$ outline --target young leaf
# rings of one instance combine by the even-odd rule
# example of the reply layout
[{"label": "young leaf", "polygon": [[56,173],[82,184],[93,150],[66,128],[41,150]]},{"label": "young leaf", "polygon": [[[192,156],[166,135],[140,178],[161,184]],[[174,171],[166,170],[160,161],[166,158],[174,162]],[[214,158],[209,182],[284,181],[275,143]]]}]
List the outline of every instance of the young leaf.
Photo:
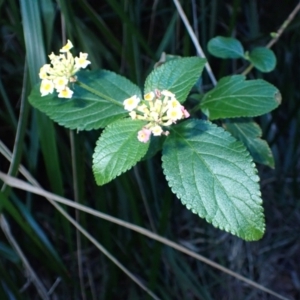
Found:
[{"label": "young leaf", "polygon": [[152,91],[156,89],[163,90],[168,90],[175,94],[177,100],[183,103],[186,99],[191,89],[201,75],[201,74],[207,60],[201,58],[195,57],[188,57],[186,58],[180,58],[172,60],[166,62],[161,66],[153,70],[149,75],[146,80],[145,85],[145,94]]},{"label": "young leaf", "polygon": [[208,51],[213,55],[219,58],[225,58],[223,59],[229,58],[233,59],[242,58],[244,57],[244,50],[242,45],[236,38],[218,36],[216,37],[211,39],[208,43]]},{"label": "young leaf", "polygon": [[135,165],[146,153],[149,146],[149,142],[147,143],[140,142],[137,138],[137,133],[146,123],[145,121],[127,119],[119,120],[107,126],[98,140],[96,146],[93,156],[93,170],[96,181],[99,186],[109,182]]},{"label": "young leaf", "polygon": [[42,97],[39,89],[39,85],[35,86],[30,95],[29,100],[32,105],[41,111],[45,113],[52,119],[61,125],[71,129],[84,130],[89,130],[103,128],[110,123],[127,115],[127,113],[124,109],[122,104],[125,99],[130,97],[135,94],[141,97],[141,91],[137,86],[125,78],[112,72],[104,70],[92,71],[94,72],[82,71],[76,74],[79,81],[87,85],[99,94],[96,94],[89,91],[76,84],[70,87],[74,92],[72,99],[58,98],[56,91],[52,94]]},{"label": "young leaf", "polygon": [[261,195],[259,188],[257,172],[250,156],[243,144],[235,140],[229,133],[209,122],[200,120],[189,120],[174,127],[163,146],[163,167],[166,178],[173,191],[186,207],[215,226],[238,236],[245,240],[257,240],[261,238],[265,229]]},{"label": "young leaf", "polygon": [[256,68],[262,72],[270,72],[275,69],[276,63],[276,57],[273,51],[267,48],[263,47],[259,47],[254,49],[250,52],[248,59],[254,66]]},{"label": "young leaf", "polygon": [[252,117],[264,114],[276,108],[281,102],[281,96],[277,88],[265,81],[260,79],[256,80],[249,80],[245,81],[245,76],[241,75],[235,75],[222,78],[218,83],[215,88],[205,94],[200,106],[204,113],[212,120],[221,118],[244,117]]},{"label": "young leaf", "polygon": [[230,120],[224,123],[224,127],[236,138],[244,143],[253,158],[255,162],[263,164],[274,168],[274,158],[271,150],[268,144],[265,140],[261,139],[262,131],[259,125],[253,121],[248,119],[242,118],[244,119],[238,119]]}]

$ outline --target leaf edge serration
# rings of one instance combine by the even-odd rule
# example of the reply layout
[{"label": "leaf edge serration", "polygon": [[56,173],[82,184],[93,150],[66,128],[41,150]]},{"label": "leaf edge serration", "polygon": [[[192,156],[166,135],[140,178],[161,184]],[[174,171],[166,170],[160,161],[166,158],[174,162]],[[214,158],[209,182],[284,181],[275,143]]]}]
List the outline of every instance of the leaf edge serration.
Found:
[{"label": "leaf edge serration", "polygon": [[[190,119],[186,122],[190,121],[203,122],[211,125],[219,131],[222,131],[231,140],[238,145],[243,149],[244,158],[247,159],[249,170],[251,170],[251,179],[257,186],[257,194],[251,194],[251,198],[258,206],[259,212],[259,217],[262,221],[262,228],[255,228],[256,235],[249,235],[241,234],[237,231],[231,230],[211,220],[204,215],[202,215],[187,205],[186,201],[182,199],[184,196],[177,192],[175,187],[171,184],[172,180],[170,182],[170,176],[166,174],[166,171],[164,166],[165,162],[165,158],[162,154],[162,165],[163,173],[166,179],[171,190],[177,197],[185,207],[193,213],[198,215],[200,218],[204,219],[211,224],[216,228],[220,229],[239,237],[247,241],[255,241],[261,239],[265,232],[266,227],[265,222],[264,209],[262,205],[263,201],[261,197],[261,193],[259,185],[260,178],[259,178],[257,169],[252,157],[242,142],[239,141],[235,138],[228,132],[222,128],[213,123],[209,121],[200,120],[194,119]],[[261,233],[258,237],[257,233]],[[164,154],[164,148],[163,151]]]},{"label": "leaf edge serration", "polygon": [[[103,130],[101,134],[97,139],[94,152],[92,156],[92,171],[97,185],[102,186],[110,182],[115,179],[119,176],[125,173],[135,166],[137,162],[141,160],[147,152],[147,151],[149,147],[149,143],[150,142],[146,143],[148,146],[142,155],[140,155],[140,158],[136,160],[136,162],[131,164],[125,168],[120,170],[120,171],[115,173],[109,180],[104,180],[100,182],[99,182],[95,173],[95,165],[96,151],[95,151],[98,145],[101,141],[102,136],[114,126],[115,126],[117,122],[128,122],[132,121],[131,119],[127,118],[123,119],[120,119],[106,126]],[[142,125],[145,122],[141,121],[136,121],[134,122],[140,122]],[[140,143],[137,138],[137,136],[135,133],[136,140]]]}]

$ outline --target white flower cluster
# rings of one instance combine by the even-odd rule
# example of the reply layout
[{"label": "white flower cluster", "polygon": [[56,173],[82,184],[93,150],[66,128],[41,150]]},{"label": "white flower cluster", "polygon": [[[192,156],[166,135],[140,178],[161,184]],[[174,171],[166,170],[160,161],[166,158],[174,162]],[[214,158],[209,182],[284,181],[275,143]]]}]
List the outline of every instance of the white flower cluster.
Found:
[{"label": "white flower cluster", "polygon": [[40,68],[39,76],[42,80],[40,88],[41,96],[44,96],[53,93],[54,89],[58,92],[58,97],[63,98],[71,98],[74,92],[68,87],[68,83],[76,81],[74,74],[82,68],[86,68],[90,63],[87,59],[88,54],[80,52],[79,57],[74,58],[70,51],[73,46],[69,39],[67,43],[60,51],[61,55],[56,55],[52,52],[49,56],[52,64],[46,64]]},{"label": "white flower cluster", "polygon": [[127,99],[123,102],[125,110],[131,111],[129,114],[132,119],[145,120],[149,122],[146,126],[138,132],[138,140],[145,143],[149,141],[151,134],[155,136],[168,135],[170,132],[162,128],[167,127],[181,119],[188,118],[190,115],[184,107],[180,103],[176,98],[174,94],[167,90],[160,91],[156,89],[154,92],[150,92],[144,95],[144,100],[141,101],[141,99],[135,95]]}]

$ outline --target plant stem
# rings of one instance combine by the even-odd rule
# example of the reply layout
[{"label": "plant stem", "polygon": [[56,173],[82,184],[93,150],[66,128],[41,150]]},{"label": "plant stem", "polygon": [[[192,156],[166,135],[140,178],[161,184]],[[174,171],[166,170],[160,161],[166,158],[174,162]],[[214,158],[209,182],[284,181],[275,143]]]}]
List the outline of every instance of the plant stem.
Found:
[{"label": "plant stem", "polygon": [[[273,291],[225,267],[207,258],[184,247],[170,240],[139,226],[135,225],[114,217],[93,209],[57,195],[51,193],[44,190],[36,185],[34,186],[26,182],[13,177],[7,175],[0,171],[0,179],[8,185],[12,187],[30,192],[44,197],[54,205],[55,202],[61,203],[69,206],[75,208],[82,210],[82,211],[119,225],[129,229],[137,232],[154,240],[162,243],[176,250],[186,254],[200,261],[237,279],[248,284],[249,285],[269,294],[279,299],[288,300],[288,298],[284,297]],[[22,172],[28,181],[32,180],[28,178],[29,172],[27,176]],[[107,255],[106,252],[103,254]],[[93,243],[95,241],[93,238]]]},{"label": "plant stem", "polygon": [[[265,47],[270,49],[279,39],[281,35],[282,35],[284,31],[288,26],[294,18],[300,9],[300,1],[298,4],[290,14],[288,17],[282,24],[274,36],[270,41]],[[252,69],[254,67],[253,64],[251,64],[240,74],[245,75],[247,75]]]},{"label": "plant stem", "polygon": [[[198,55],[202,58],[206,58],[206,57],[198,40],[186,16],[178,0],[173,0],[173,1],[182,20],[193,42],[196,49]],[[215,77],[210,66],[208,62],[206,62],[205,67],[212,82],[214,86],[215,86],[217,82]]]}]

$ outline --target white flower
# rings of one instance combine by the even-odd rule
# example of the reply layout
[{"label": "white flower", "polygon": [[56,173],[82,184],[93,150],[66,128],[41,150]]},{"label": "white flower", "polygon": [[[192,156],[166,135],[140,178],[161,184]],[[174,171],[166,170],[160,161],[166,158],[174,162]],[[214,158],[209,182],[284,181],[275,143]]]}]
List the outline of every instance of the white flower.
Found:
[{"label": "white flower", "polygon": [[144,99],[147,101],[152,101],[153,100],[155,96],[154,92],[150,92],[144,95]]},{"label": "white flower", "polygon": [[73,94],[73,91],[71,90],[67,87],[65,87],[65,89],[60,91],[58,95],[59,98],[71,98]]},{"label": "white flower", "polygon": [[39,75],[40,79],[48,79],[48,74],[51,68],[50,64],[46,64],[40,68],[40,70]]},{"label": "white flower", "polygon": [[152,132],[154,136],[160,136],[163,132],[162,127],[158,125],[156,125],[150,128],[150,129]]},{"label": "white flower", "polygon": [[43,96],[53,93],[54,87],[54,85],[52,81],[47,79],[43,79],[41,83],[40,89],[41,95],[42,96]]},{"label": "white flower", "polygon": [[60,51],[62,53],[68,52],[72,47],[73,49],[73,45],[70,40],[68,40],[66,45],[61,48]]},{"label": "white flower", "polygon": [[68,86],[69,82],[74,82],[77,80],[75,75],[77,71],[81,68],[85,68],[91,63],[87,59],[88,54],[80,52],[79,57],[74,58],[70,51],[69,51],[73,46],[70,40],[68,40],[67,44],[60,49],[60,54],[56,56],[53,52],[48,56],[52,64],[46,64],[40,68],[39,76],[42,80],[41,84],[40,89],[42,96],[46,95],[53,92],[54,88],[59,93],[57,97],[64,98],[72,98],[73,93]]},{"label": "white flower", "polygon": [[168,107],[171,108],[180,108],[181,106],[180,102],[176,99],[174,98],[172,98],[172,99],[168,101]]},{"label": "white flower", "polygon": [[161,91],[161,94],[168,97],[175,98],[175,95],[169,91],[168,90],[165,90]]},{"label": "white flower", "polygon": [[68,83],[68,79],[64,77],[58,77],[53,80],[54,86],[57,92],[58,92],[65,89]]},{"label": "white flower", "polygon": [[140,102],[140,98],[135,95],[129,98],[124,100],[123,105],[124,103],[124,109],[130,111],[131,111],[136,108],[139,102]]},{"label": "white flower", "polygon": [[181,107],[177,107],[179,108],[170,108],[167,112],[167,117],[174,122],[181,119],[183,115],[183,113],[181,109]]},{"label": "white flower", "polygon": [[79,57],[75,57],[75,68],[79,68],[78,69],[82,68],[86,68],[91,62],[87,60],[88,53],[84,53],[80,52]]}]

